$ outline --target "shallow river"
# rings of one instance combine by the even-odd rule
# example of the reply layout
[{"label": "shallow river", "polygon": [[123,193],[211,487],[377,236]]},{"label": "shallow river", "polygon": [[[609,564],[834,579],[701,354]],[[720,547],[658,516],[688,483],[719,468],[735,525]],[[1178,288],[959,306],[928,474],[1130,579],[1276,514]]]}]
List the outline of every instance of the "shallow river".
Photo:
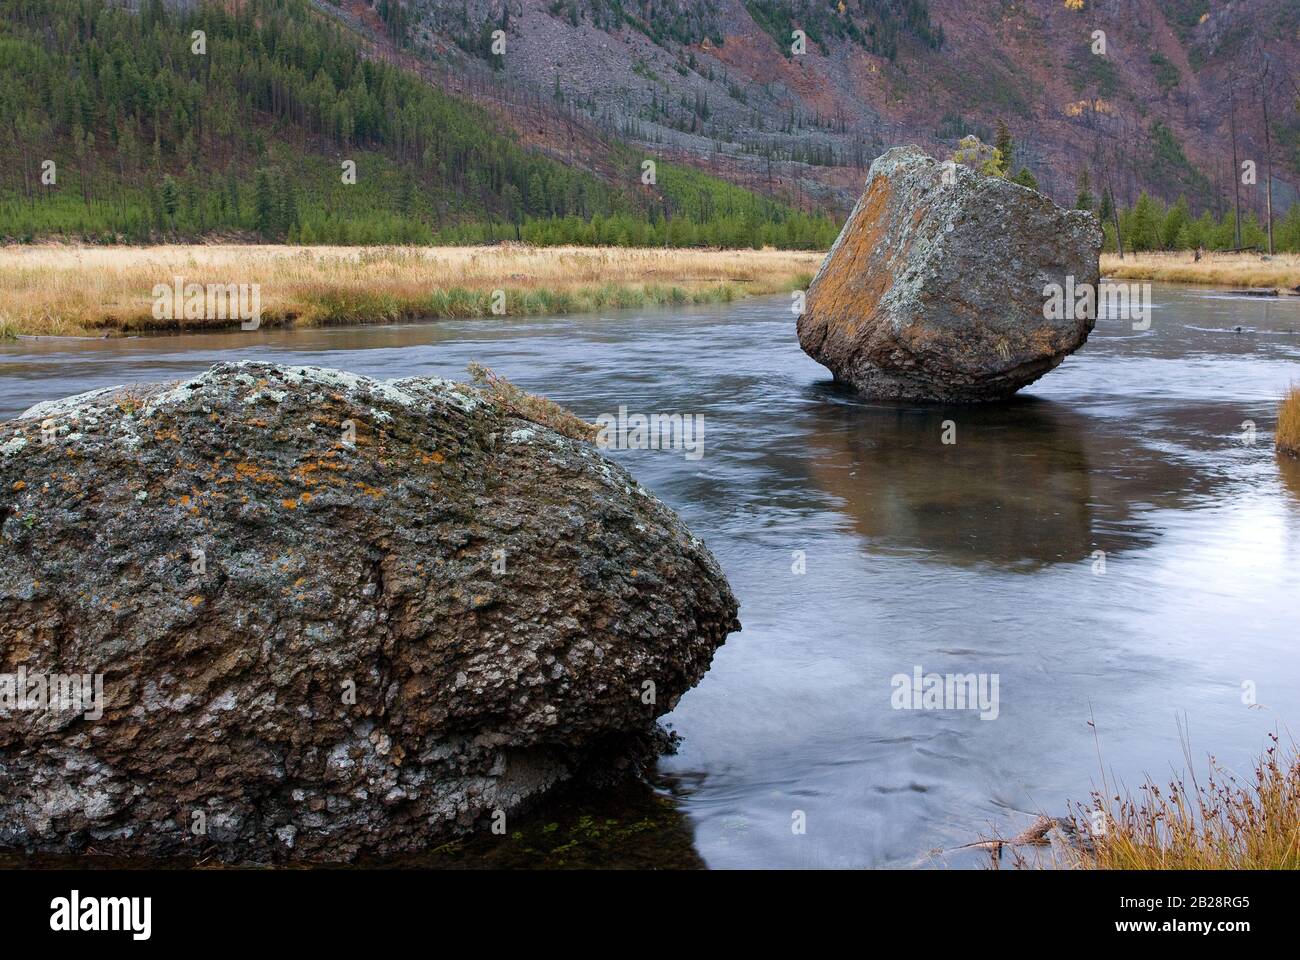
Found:
[{"label": "shallow river", "polygon": [[[717,555],[741,603],[742,629],[719,650],[710,672],[666,720],[684,739],[679,753],[660,762],[660,792],[672,797],[685,854],[649,828],[603,862],[672,866],[697,856],[710,867],[979,866],[985,854],[938,851],[1025,826],[1033,812],[1064,814],[1107,774],[1136,787],[1146,773],[1162,781],[1185,766],[1181,724],[1199,768],[1211,752],[1222,765],[1246,773],[1271,729],[1300,729],[1300,466],[1277,459],[1271,445],[1278,398],[1300,374],[1300,300],[1266,301],[1156,285],[1151,330],[1103,318],[1085,348],[1007,405],[929,409],[868,404],[832,386],[828,372],[800,352],[786,297],[716,307],[589,317],[78,341],[27,341],[0,345],[0,417],[11,417],[35,402],[112,384],[186,377],[221,359],[252,358],[338,367],[372,376],[463,375],[474,359],[590,418],[618,412],[702,414],[704,456],[691,460],[679,449],[611,453],[680,514]],[[922,672],[997,676],[997,711],[894,709],[892,677]],[[946,419],[954,422],[956,444],[941,443]]]}]

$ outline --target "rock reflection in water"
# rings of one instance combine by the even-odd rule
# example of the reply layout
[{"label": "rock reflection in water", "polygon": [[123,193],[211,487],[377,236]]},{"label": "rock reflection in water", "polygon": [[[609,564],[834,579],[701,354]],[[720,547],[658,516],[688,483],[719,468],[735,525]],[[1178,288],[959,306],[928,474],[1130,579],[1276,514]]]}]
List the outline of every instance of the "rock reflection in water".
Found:
[{"label": "rock reflection in water", "polygon": [[[828,384],[815,387],[809,413],[810,470],[814,483],[839,498],[857,530],[878,550],[924,551],[954,562],[981,562],[1028,569],[1044,564],[1079,561],[1094,549],[1090,463],[1078,415],[1059,404],[1028,397],[1000,405],[919,407],[871,404]],[[955,426],[955,444],[941,441],[949,421]]]}]

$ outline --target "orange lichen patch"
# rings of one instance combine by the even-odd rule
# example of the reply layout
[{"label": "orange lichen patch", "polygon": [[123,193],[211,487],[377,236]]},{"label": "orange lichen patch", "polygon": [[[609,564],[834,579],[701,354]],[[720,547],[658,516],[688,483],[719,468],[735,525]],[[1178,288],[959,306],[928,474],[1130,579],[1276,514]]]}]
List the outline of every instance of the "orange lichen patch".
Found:
[{"label": "orange lichen patch", "polygon": [[421,457],[421,463],[425,465],[432,463],[437,464],[442,464],[445,460],[445,456],[439,452],[435,452]]},{"label": "orange lichen patch", "polygon": [[154,439],[160,441],[169,440],[179,442],[180,438],[179,431],[173,428],[169,430],[161,430],[155,431],[153,435]]},{"label": "orange lichen patch", "polygon": [[23,480],[19,480],[14,482],[12,486],[12,490],[19,491],[24,489],[28,486]]},{"label": "orange lichen patch", "polygon": [[182,495],[179,499],[180,506],[188,507],[191,503],[191,499],[189,495]]},{"label": "orange lichen patch", "polygon": [[301,503],[309,503],[313,500],[313,495],[309,492],[305,492],[300,495],[299,499]]},{"label": "orange lichen patch", "polygon": [[270,471],[253,463],[246,461],[240,461],[234,465],[235,479],[241,481],[251,481],[255,483],[276,484],[280,483],[279,479]]},{"label": "orange lichen patch", "polygon": [[[290,478],[309,488],[316,486],[323,482],[336,486],[342,482],[335,474],[346,472],[348,468],[346,464],[329,462],[324,460],[302,462]],[[329,473],[320,473],[327,470]]]},{"label": "orange lichen patch", "polygon": [[369,485],[363,482],[356,482],[355,486],[367,495],[375,499],[385,496],[383,490]]},{"label": "orange lichen patch", "polygon": [[865,308],[869,310],[891,289],[894,279],[889,260],[876,259],[873,253],[884,239],[890,220],[886,212],[894,191],[885,177],[877,177],[872,182],[848,228],[842,236],[835,257],[834,268],[826,271],[810,291],[806,305],[805,318],[819,317],[822,323],[835,328],[839,336],[849,338],[855,336]]},{"label": "orange lichen patch", "polygon": [[296,510],[298,504],[298,500],[288,499],[281,500],[282,507],[288,510]]},{"label": "orange lichen patch", "polygon": [[188,601],[191,605],[196,607],[200,605],[205,601],[202,595],[194,595],[188,598]]}]

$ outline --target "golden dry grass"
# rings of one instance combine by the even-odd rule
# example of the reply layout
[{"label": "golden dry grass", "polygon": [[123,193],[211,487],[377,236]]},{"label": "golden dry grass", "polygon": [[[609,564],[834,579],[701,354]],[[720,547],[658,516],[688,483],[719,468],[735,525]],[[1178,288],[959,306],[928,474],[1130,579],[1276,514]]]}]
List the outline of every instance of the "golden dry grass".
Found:
[{"label": "golden dry grass", "polygon": [[1278,424],[1275,437],[1275,442],[1278,449],[1294,457],[1300,457],[1300,386],[1293,385],[1280,404],[1278,416]]},{"label": "golden dry grass", "polygon": [[1121,261],[1115,254],[1104,254],[1101,259],[1102,275],[1117,279],[1158,281],[1244,288],[1274,288],[1292,290],[1300,285],[1300,254],[1278,254],[1269,259],[1250,253],[1204,253],[1198,263],[1191,252],[1127,254]]},{"label": "golden dry grass", "polygon": [[472,362],[467,366],[473,383],[509,412],[524,419],[546,426],[571,439],[594,441],[598,433],[596,425],[586,422],[562,406],[544,397],[528,393],[490,369],[476,362]]},{"label": "golden dry grass", "polygon": [[380,322],[427,317],[463,317],[490,315],[492,290],[505,290],[506,315],[574,312],[624,306],[724,301],[749,294],[774,293],[806,285],[822,258],[820,252],[739,251],[507,246],[458,248],[379,247],[375,248],[218,245],[179,245],[138,248],[109,248],[37,245],[0,247],[0,334],[71,335],[110,330],[187,329],[228,324],[222,322],[154,320],[152,290],[156,284],[171,284],[178,275],[188,284],[260,284],[263,324],[326,324]]},{"label": "golden dry grass", "polygon": [[[1092,802],[1075,820],[1076,831],[1090,842],[1072,851],[1076,866],[1087,869],[1300,869],[1300,759],[1293,750],[1283,753],[1274,734],[1272,745],[1244,780],[1214,764],[1205,784],[1189,776],[1176,779],[1163,788],[1150,779],[1135,797],[1106,790],[1095,793]],[[1091,829],[1097,819],[1106,825],[1101,831]]]}]

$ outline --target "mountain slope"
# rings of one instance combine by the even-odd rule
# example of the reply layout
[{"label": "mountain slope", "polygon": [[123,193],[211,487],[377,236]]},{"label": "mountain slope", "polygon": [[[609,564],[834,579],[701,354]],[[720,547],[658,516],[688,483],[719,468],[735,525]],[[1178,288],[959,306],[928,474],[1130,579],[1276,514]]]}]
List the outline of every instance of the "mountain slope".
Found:
[{"label": "mountain slope", "polygon": [[5,168],[19,174],[0,183],[0,237],[24,240],[51,234],[134,240],[224,235],[334,242],[429,242],[437,238],[637,243],[824,246],[835,233],[833,224],[688,169],[662,164],[655,184],[641,184],[639,158],[617,142],[606,143],[603,175],[559,162],[531,148],[485,110],[444,92],[410,71],[367,55],[361,39],[300,0],[268,0],[170,5],[148,0],[136,11],[100,0],[0,0],[0,120],[13,134],[0,149]]},{"label": "mountain slope", "polygon": [[[1300,131],[1293,71],[1300,60],[1300,4],[1289,0],[864,0],[393,0],[331,0],[333,6],[387,16],[390,37],[444,66],[448,82],[506,104],[544,96],[579,112],[609,133],[777,193],[810,196],[844,210],[856,195],[861,168],[888,145],[912,140],[936,153],[948,152],[969,132],[991,141],[1001,120],[1018,143],[1018,160],[1058,200],[1070,201],[1085,170],[1094,183],[1109,180],[1121,201],[1131,204],[1143,189],[1170,200],[1184,193],[1195,206],[1222,210],[1231,197],[1230,86],[1234,95],[1239,154],[1265,168],[1262,105],[1269,103],[1277,213],[1293,202],[1300,177]],[[797,28],[807,34],[806,53],[792,54],[790,35]],[[492,54],[492,31],[505,30],[505,54]],[[1263,206],[1262,188],[1243,199],[1254,209]],[[1095,31],[1105,34],[1105,54],[1093,53]]]}]

